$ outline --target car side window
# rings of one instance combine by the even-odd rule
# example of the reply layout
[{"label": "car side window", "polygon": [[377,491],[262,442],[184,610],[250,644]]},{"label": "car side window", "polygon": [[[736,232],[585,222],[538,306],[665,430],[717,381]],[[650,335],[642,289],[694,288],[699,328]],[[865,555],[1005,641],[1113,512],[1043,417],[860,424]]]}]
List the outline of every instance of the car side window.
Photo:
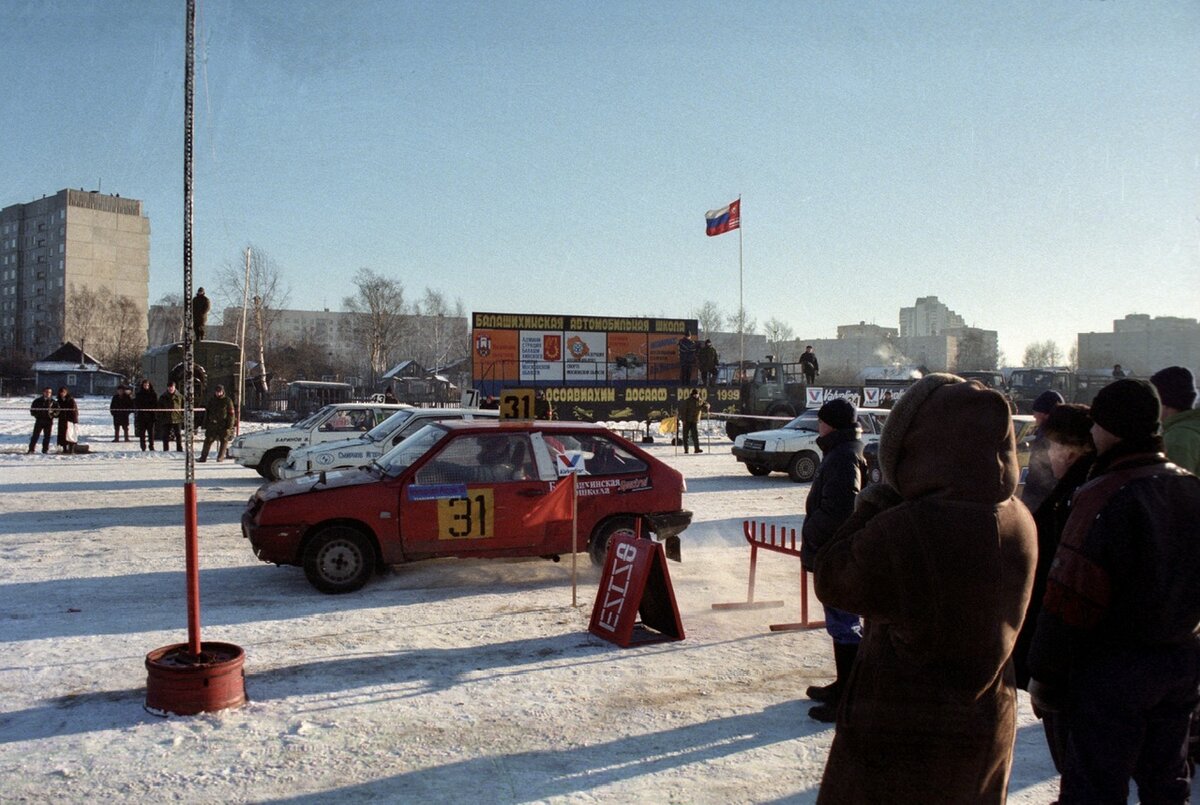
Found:
[{"label": "car side window", "polygon": [[536,479],[538,476],[528,438],[523,434],[470,434],[452,440],[418,471],[415,480],[416,484],[473,483],[498,483]]},{"label": "car side window", "polygon": [[631,454],[615,442],[603,435],[590,435],[580,438],[580,448],[585,455],[584,466],[588,475],[601,475],[624,474],[644,472],[648,469],[642,460]]}]

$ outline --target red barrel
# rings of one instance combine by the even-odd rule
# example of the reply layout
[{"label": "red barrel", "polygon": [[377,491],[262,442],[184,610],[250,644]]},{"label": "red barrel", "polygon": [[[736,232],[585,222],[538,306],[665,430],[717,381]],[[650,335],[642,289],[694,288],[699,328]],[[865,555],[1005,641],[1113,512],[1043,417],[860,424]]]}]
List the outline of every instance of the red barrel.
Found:
[{"label": "red barrel", "polygon": [[190,715],[238,707],[245,703],[244,652],[238,645],[218,642],[202,642],[200,655],[191,654],[188,643],[173,644],[150,652],[146,657],[145,663],[148,673],[145,707],[148,711],[165,714]]}]

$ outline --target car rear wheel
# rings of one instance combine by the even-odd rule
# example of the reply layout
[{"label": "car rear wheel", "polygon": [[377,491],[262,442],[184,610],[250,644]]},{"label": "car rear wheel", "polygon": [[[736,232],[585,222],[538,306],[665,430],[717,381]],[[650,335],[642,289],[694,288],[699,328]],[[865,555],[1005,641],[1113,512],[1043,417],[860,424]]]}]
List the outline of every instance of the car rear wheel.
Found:
[{"label": "car rear wheel", "polygon": [[794,456],[788,466],[788,476],[795,482],[799,483],[811,481],[815,475],[820,459],[813,453],[809,451],[802,451]]},{"label": "car rear wheel", "polygon": [[369,540],[361,531],[347,526],[333,526],[320,530],[307,544],[304,551],[304,570],[307,578],[314,587],[324,593],[337,594],[350,592],[360,589],[375,571],[375,555]]},{"label": "car rear wheel", "polygon": [[746,466],[751,475],[759,477],[769,475],[771,471],[769,466],[756,463],[748,463]]},{"label": "car rear wheel", "polygon": [[876,466],[872,466],[869,470],[869,479],[871,483],[878,483],[882,482],[882,473],[880,467]]},{"label": "car rear wheel", "polygon": [[636,525],[633,517],[619,517],[607,521],[595,531],[588,545],[588,550],[592,563],[598,566],[602,566],[606,559],[609,542],[614,536],[631,537],[635,536],[636,530]]},{"label": "car rear wheel", "polygon": [[287,461],[289,451],[285,448],[277,448],[268,452],[264,457],[259,466],[259,471],[261,475],[269,480],[280,480],[282,477],[282,470]]}]

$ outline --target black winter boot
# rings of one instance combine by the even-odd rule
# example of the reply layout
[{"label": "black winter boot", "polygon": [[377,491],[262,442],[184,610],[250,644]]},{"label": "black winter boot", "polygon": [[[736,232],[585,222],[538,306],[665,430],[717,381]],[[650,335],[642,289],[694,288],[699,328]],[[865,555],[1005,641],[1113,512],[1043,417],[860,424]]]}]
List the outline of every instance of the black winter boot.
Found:
[{"label": "black winter boot", "polygon": [[[836,703],[840,695],[840,686],[842,678],[839,672],[834,681],[827,685],[821,686],[810,686],[806,689],[805,694],[810,700],[821,703],[830,702]],[[833,643],[835,662],[836,663],[838,643]]]},{"label": "black winter boot", "polygon": [[835,696],[830,700],[815,699],[821,703],[809,709],[809,716],[815,720],[824,723],[835,723],[840,702],[842,690],[847,682],[858,651],[858,644],[842,644],[834,643],[834,654],[837,678],[830,687],[835,688]]}]

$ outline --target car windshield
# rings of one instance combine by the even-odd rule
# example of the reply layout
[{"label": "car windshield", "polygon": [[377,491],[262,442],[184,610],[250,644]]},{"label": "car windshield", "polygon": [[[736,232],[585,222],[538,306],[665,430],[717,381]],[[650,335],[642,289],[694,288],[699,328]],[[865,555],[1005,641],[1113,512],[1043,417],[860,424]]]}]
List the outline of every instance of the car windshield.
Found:
[{"label": "car windshield", "polygon": [[415,411],[409,410],[401,410],[390,416],[365,434],[365,438],[373,442],[377,442],[382,441],[390,436],[394,432],[403,426],[413,415]]},{"label": "car windshield", "polygon": [[389,451],[373,462],[385,475],[393,477],[398,475],[410,466],[446,435],[447,427],[436,423],[431,423],[421,428]]},{"label": "car windshield", "polygon": [[330,405],[322,407],[312,414],[296,423],[293,427],[302,428],[307,428],[313,426],[323,417],[332,410],[334,406]]},{"label": "car windshield", "polygon": [[802,430],[817,432],[818,428],[818,423],[817,412],[814,410],[810,410],[803,413],[783,426],[785,429]]}]

